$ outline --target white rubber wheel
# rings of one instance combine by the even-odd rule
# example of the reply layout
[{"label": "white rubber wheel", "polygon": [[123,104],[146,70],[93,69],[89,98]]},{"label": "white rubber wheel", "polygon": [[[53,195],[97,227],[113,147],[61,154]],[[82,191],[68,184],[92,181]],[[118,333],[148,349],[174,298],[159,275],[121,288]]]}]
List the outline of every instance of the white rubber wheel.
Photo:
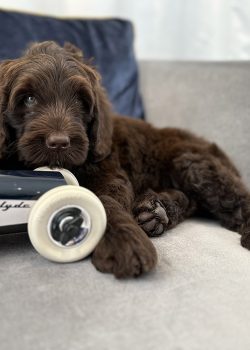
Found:
[{"label": "white rubber wheel", "polygon": [[[58,262],[71,262],[83,259],[91,253],[99,242],[105,231],[107,220],[105,210],[101,202],[95,194],[88,190],[82,187],[78,187],[70,185],[66,185],[57,187],[47,192],[40,197],[34,205],[31,210],[28,221],[28,231],[30,239],[34,247],[41,255],[50,260]],[[58,211],[66,209],[64,208],[80,208],[89,218],[89,229],[86,235],[81,241],[70,246],[63,245],[52,238],[49,224]]]},{"label": "white rubber wheel", "polygon": [[76,178],[69,170],[61,168],[54,168],[52,169],[48,167],[43,166],[45,167],[40,167],[35,169],[35,171],[53,171],[60,172],[64,178],[66,182],[68,185],[72,185],[79,186],[78,180]]}]

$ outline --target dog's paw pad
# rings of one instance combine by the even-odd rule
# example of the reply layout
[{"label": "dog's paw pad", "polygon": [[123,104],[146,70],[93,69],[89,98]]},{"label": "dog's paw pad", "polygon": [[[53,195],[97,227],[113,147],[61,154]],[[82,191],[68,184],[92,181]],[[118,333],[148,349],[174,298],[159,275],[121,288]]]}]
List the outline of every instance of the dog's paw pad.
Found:
[{"label": "dog's paw pad", "polygon": [[159,200],[153,200],[155,201],[149,200],[151,201],[144,201],[138,205],[135,211],[135,217],[138,223],[141,227],[147,234],[147,235],[152,237],[161,235],[166,229],[169,222],[169,219],[165,210],[162,204]]}]

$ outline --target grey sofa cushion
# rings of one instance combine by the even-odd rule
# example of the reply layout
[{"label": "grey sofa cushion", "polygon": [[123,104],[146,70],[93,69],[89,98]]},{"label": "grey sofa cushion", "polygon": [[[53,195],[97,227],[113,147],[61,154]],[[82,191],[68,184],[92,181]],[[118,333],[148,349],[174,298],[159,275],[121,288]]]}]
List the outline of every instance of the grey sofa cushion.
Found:
[{"label": "grey sofa cushion", "polygon": [[141,87],[144,97],[147,120],[158,126],[173,126],[187,128],[217,143],[228,153],[239,168],[244,178],[250,187],[250,162],[249,158],[250,132],[250,62],[230,63],[201,63],[181,62],[177,63],[171,62],[142,62],[140,66],[141,78]]},{"label": "grey sofa cushion", "polygon": [[250,320],[249,312],[250,308],[250,253],[239,245],[239,235],[219,227],[216,223],[188,220],[160,238],[153,240],[159,254],[159,264],[154,272],[138,279],[116,280],[113,276],[102,274],[96,271],[88,259],[74,264],[56,264],[45,260],[34,251],[25,236],[0,237],[0,310],[1,314],[0,325],[0,338],[1,350],[42,350],[46,349],[77,350],[126,350],[130,349],[141,350],[201,350],[250,350],[249,328]]}]

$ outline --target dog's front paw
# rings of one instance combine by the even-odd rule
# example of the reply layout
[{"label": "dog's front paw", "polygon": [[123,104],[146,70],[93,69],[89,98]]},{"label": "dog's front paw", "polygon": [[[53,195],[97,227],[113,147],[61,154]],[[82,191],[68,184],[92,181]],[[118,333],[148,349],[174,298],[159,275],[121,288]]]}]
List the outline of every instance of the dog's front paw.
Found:
[{"label": "dog's front paw", "polygon": [[97,270],[108,273],[113,273],[117,278],[134,277],[151,270],[155,267],[157,260],[157,253],[152,243],[140,228],[135,225],[128,225],[131,227],[124,228],[119,232],[107,232],[96,248],[92,256],[92,261]]},{"label": "dog's front paw", "polygon": [[169,222],[169,218],[168,217],[165,209],[163,205],[160,200],[156,199],[149,198],[145,198],[145,199],[138,203],[134,210],[134,215],[136,220],[140,226],[145,232],[148,236],[152,237],[161,235],[166,229]]}]

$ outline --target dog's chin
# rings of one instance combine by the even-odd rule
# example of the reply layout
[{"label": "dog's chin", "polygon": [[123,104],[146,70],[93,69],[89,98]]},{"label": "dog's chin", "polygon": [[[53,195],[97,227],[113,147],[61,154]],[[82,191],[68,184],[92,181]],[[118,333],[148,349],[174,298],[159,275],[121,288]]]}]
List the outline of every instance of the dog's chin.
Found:
[{"label": "dog's chin", "polygon": [[21,154],[20,159],[30,168],[34,168],[34,169],[38,167],[46,166],[52,169],[55,168],[64,168],[69,170],[75,167],[80,166],[84,164],[87,158],[87,152],[80,152],[83,154],[78,154],[78,158],[70,153],[64,152],[48,152],[45,154],[41,154],[38,156],[34,157],[30,155],[30,157],[27,157],[27,154]]}]

